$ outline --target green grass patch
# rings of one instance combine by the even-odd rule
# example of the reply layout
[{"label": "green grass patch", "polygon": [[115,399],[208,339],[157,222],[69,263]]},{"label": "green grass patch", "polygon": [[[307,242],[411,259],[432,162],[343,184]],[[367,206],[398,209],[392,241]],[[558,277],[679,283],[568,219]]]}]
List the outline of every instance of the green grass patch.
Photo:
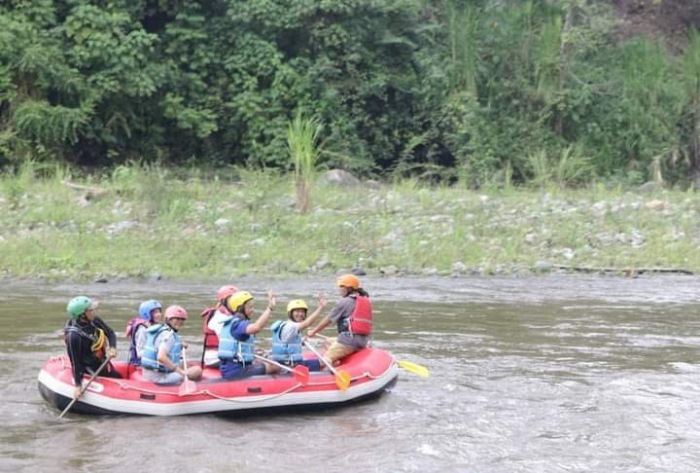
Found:
[{"label": "green grass patch", "polygon": [[40,277],[66,279],[87,279],[103,276],[147,277],[157,273],[166,277],[191,278],[333,273],[358,267],[372,274],[513,274],[561,266],[630,269],[661,268],[700,271],[700,198],[693,192],[661,191],[654,194],[639,194],[597,185],[579,190],[506,189],[477,192],[461,187],[424,187],[411,180],[378,187],[339,188],[317,184],[308,214],[296,211],[295,175],[235,169],[228,175],[204,179],[192,173],[139,166],[121,167],[100,178],[71,179],[64,169],[39,169],[33,164],[15,173],[0,176],[0,265],[7,277]]}]

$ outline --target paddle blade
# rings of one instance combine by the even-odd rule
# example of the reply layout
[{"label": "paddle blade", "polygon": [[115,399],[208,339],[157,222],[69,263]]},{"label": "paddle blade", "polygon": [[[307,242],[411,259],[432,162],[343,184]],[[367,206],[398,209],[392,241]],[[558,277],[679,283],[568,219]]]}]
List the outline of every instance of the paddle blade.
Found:
[{"label": "paddle blade", "polygon": [[297,381],[303,385],[307,384],[309,380],[309,368],[304,365],[296,365],[292,371],[293,376]]},{"label": "paddle blade", "polygon": [[340,390],[347,390],[349,387],[352,379],[350,374],[344,370],[335,370],[335,378],[336,384]]},{"label": "paddle blade", "polygon": [[193,381],[186,377],[185,378],[185,379],[182,383],[179,388],[179,395],[182,396],[194,393],[196,390],[196,385]]},{"label": "paddle blade", "polygon": [[399,367],[406,370],[423,377],[429,377],[429,370],[424,366],[410,362],[401,360],[397,362]]}]

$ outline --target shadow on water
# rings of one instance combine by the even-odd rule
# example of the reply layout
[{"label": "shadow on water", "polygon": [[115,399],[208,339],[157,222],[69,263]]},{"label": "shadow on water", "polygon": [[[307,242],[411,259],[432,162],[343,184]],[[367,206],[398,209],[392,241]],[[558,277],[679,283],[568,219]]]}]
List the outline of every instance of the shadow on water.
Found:
[{"label": "shadow on water", "polygon": [[[402,359],[428,366],[432,376],[425,379],[403,371],[397,384],[381,398],[340,409],[233,419],[214,415],[174,418],[69,416],[65,421],[39,397],[36,379],[40,366],[49,356],[64,352],[60,337],[66,301],[81,292],[101,300],[100,313],[120,335],[120,358],[127,356],[123,328],[141,300],[153,297],[185,306],[191,314],[183,333],[193,352],[201,346],[198,312],[209,304],[218,284],[171,282],[142,284],[131,282],[82,285],[10,281],[0,289],[0,419],[1,471],[101,471],[306,471],[565,472],[577,471],[694,472],[700,468],[698,424],[700,420],[698,278],[672,277],[630,279],[553,276],[539,278],[391,279],[363,278],[363,282],[375,302],[377,325],[373,343]],[[280,307],[294,296],[313,301],[313,294],[324,290],[333,300],[334,288],[326,280],[264,281],[250,279],[235,282],[261,298],[269,286],[278,291]]]}]

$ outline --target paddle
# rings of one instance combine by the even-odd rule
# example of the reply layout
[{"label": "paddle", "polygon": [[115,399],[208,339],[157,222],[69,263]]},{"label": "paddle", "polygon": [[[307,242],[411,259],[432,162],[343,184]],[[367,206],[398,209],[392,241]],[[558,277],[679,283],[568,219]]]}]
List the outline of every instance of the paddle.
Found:
[{"label": "paddle", "polygon": [[105,360],[89,379],[85,386],[83,386],[78,396],[71,401],[68,405],[61,413],[59,416],[59,419],[63,418],[64,416],[81,396],[90,385],[97,376],[102,370],[109,362],[111,358],[109,355]]},{"label": "paddle", "polygon": [[194,393],[197,389],[196,385],[194,381],[190,380],[187,374],[188,372],[188,368],[186,356],[186,349],[182,348],[182,354],[184,369],[185,373],[183,382],[179,388],[179,395],[182,396]]},{"label": "paddle", "polygon": [[351,382],[351,375],[347,371],[343,370],[336,370],[323,356],[319,354],[307,340],[304,340],[303,343],[318,357],[321,362],[325,364],[334,375],[336,384],[340,390],[347,390]]},{"label": "paddle", "polygon": [[291,372],[296,380],[303,385],[307,384],[309,380],[309,370],[307,366],[301,365],[296,365],[293,369],[287,366],[270,359],[254,354],[256,358],[263,360],[276,366],[287,371]]},{"label": "paddle", "polygon": [[423,377],[429,377],[429,371],[427,367],[418,364],[403,360],[399,360],[397,363],[399,367]]}]

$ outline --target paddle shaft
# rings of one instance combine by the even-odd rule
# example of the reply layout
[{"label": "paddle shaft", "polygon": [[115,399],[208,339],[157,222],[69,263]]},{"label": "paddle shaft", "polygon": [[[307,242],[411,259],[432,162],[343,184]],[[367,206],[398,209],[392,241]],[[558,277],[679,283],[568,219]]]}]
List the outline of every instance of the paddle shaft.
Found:
[{"label": "paddle shaft", "polygon": [[183,366],[185,373],[184,377],[184,381],[185,383],[189,383],[191,386],[193,383],[193,381],[189,379],[188,374],[188,363],[187,365],[186,351],[187,351],[184,347],[182,350]]},{"label": "paddle shaft", "polygon": [[105,360],[89,379],[87,383],[81,390],[78,396],[74,398],[62,412],[59,416],[59,419],[63,418],[63,417],[83,394],[97,376],[102,370],[109,362],[111,358],[108,356]]},{"label": "paddle shaft", "polygon": [[334,375],[336,383],[339,389],[343,390],[347,390],[352,380],[351,375],[347,372],[343,370],[337,370],[321,355],[313,347],[307,340],[303,340],[303,343],[318,357],[320,361],[324,363],[326,367],[328,367],[332,374]]},{"label": "paddle shaft", "polygon": [[318,358],[333,374],[337,376],[337,372],[335,368],[306,340],[302,341]]},{"label": "paddle shaft", "polygon": [[254,355],[255,357],[262,360],[279,367],[285,370],[290,372],[295,373],[294,369],[268,358],[255,354]]}]

